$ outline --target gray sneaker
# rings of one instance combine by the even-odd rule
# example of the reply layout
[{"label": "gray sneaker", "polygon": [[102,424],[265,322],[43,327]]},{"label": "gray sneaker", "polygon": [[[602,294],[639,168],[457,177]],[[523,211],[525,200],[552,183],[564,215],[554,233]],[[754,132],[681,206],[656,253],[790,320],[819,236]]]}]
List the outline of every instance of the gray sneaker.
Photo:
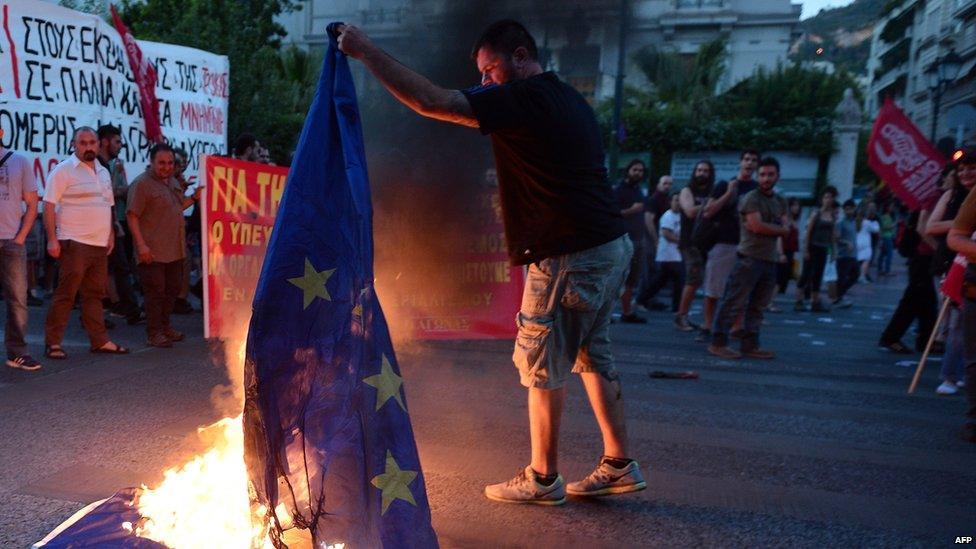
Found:
[{"label": "gray sneaker", "polygon": [[536,481],[537,475],[529,465],[512,479],[502,483],[486,486],[484,492],[487,498],[498,502],[522,504],[531,504],[552,506],[561,505],[566,502],[566,489],[563,479],[560,474],[551,486],[544,486]]},{"label": "gray sneaker", "polygon": [[646,489],[646,483],[643,478],[637,461],[632,461],[625,467],[619,469],[602,460],[594,471],[584,479],[566,484],[566,492],[571,495],[578,496],[600,496],[640,491]]}]

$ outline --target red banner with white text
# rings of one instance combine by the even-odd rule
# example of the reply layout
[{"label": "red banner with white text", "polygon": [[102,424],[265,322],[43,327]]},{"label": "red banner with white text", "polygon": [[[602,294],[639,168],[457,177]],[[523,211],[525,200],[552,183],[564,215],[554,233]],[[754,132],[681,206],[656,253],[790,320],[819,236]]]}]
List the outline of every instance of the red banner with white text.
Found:
[{"label": "red banner with white text", "polygon": [[[203,155],[201,159],[201,178],[205,187],[201,214],[203,239],[205,338],[244,339],[250,318],[253,296],[288,175],[288,169],[227,158]],[[387,312],[399,317],[390,322],[407,333],[399,334],[410,339],[479,339],[512,338],[515,334],[515,316],[519,307],[523,278],[523,269],[509,266],[503,237],[497,189],[487,187],[477,198],[474,213],[479,220],[464,249],[443,264],[452,268],[465,289],[463,293],[447,292],[433,284],[406,287],[393,280],[376,281],[384,291]]]},{"label": "red banner with white text", "polygon": [[201,213],[203,241],[205,338],[244,339],[250,318],[253,296],[288,174],[287,168],[261,164],[214,156],[203,156],[201,160],[201,178],[205,187]]},{"label": "red banner with white text", "polygon": [[931,208],[940,197],[939,182],[945,159],[929,142],[906,115],[899,109],[889,97],[885,101],[877,116],[868,145],[868,162],[873,171],[890,187],[893,193],[911,209]]}]

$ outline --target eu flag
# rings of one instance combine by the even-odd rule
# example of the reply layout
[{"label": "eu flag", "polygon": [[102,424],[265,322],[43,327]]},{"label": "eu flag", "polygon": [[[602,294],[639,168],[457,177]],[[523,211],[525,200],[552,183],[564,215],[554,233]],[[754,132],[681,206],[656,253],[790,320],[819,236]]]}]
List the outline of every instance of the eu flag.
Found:
[{"label": "eu flag", "polygon": [[[288,179],[256,291],[247,342],[245,373],[245,459],[248,467],[252,499],[265,510],[275,540],[288,521],[311,530],[316,547],[340,542],[355,547],[437,547],[427,497],[399,370],[384,316],[374,290],[372,211],[360,120],[354,85],[346,57],[337,49],[333,24],[316,96],[310,108]],[[283,503],[285,512],[274,512]]]}]

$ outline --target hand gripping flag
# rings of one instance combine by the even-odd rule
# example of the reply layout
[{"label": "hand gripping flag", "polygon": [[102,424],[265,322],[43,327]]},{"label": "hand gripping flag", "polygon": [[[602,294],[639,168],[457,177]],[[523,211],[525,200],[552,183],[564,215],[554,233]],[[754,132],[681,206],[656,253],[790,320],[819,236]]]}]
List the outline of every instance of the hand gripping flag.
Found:
[{"label": "hand gripping flag", "polygon": [[354,85],[346,57],[337,49],[334,23],[329,26],[330,41],[316,95],[306,119],[257,286],[247,341],[245,372],[245,455],[254,505],[271,522],[273,541],[280,546],[281,527],[289,521],[311,531],[316,548],[340,542],[352,547],[437,547],[426,492],[398,367],[384,316],[374,291],[372,211],[359,114]]}]

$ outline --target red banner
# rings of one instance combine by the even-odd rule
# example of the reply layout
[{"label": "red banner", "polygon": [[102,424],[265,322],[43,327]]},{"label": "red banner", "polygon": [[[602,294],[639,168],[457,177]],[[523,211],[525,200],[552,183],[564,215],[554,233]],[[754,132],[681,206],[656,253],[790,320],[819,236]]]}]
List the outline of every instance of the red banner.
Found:
[{"label": "red banner", "polygon": [[940,197],[939,180],[945,161],[943,157],[918,130],[912,122],[894,103],[889,96],[879,112],[868,145],[868,162],[872,169],[910,209],[931,208]]},{"label": "red banner", "polygon": [[202,156],[199,169],[205,186],[204,198],[201,202],[204,266],[205,337],[226,338],[244,337],[250,320],[252,300],[288,174],[287,168],[242,161],[223,157]]},{"label": "red banner", "polygon": [[[248,162],[223,157],[201,156],[200,173],[205,189],[201,203],[204,262],[204,293],[205,337],[243,339],[250,319],[253,296],[288,174],[287,168]],[[386,291],[387,310],[400,318],[391,320],[405,331],[408,338],[425,339],[471,339],[510,338],[515,336],[515,316],[519,307],[523,276],[522,269],[509,267],[502,232],[497,190],[489,186],[478,199],[479,231],[457,261],[445,262],[457,268],[457,276],[464,284],[466,291],[457,296],[433,285],[408,288],[398,284],[396,279],[379,281]]]},{"label": "red banner", "polygon": [[155,93],[156,82],[157,78],[155,70],[144,56],[135,39],[119,16],[114,5],[110,5],[110,9],[114,24],[122,39],[135,82],[139,90],[139,99],[145,125],[146,138],[151,142],[156,143],[164,141],[158,112],[158,103]]}]

